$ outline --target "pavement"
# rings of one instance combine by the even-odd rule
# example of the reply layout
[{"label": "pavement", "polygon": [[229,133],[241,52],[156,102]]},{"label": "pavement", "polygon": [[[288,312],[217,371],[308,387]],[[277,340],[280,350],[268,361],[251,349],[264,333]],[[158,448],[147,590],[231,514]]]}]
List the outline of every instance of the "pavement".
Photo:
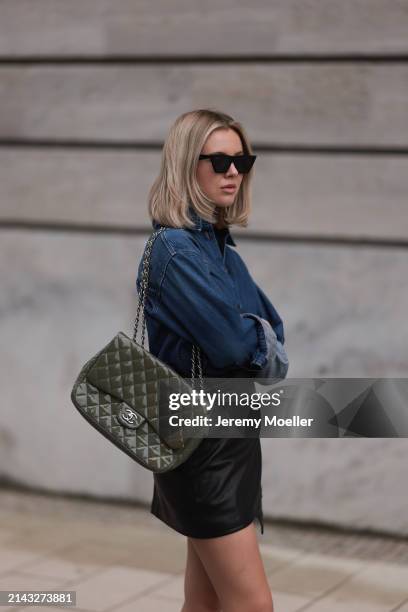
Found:
[{"label": "pavement", "polygon": [[[186,538],[173,531],[152,515],[145,506],[125,501],[115,502],[66,496],[6,487],[0,490],[0,590],[76,590],[76,610],[102,612],[180,612],[183,601],[183,584],[186,555]],[[351,533],[326,529],[316,526],[266,522],[264,536],[257,530],[260,548],[272,593],[276,612],[408,612],[408,540],[370,533]],[[2,610],[28,610],[29,606],[6,606]],[[50,606],[35,606],[36,610],[51,610]]]}]

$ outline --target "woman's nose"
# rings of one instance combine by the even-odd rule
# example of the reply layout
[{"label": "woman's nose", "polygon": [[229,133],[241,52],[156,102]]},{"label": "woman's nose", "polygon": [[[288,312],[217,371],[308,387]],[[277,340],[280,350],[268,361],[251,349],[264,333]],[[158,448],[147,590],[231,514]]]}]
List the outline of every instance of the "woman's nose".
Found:
[{"label": "woman's nose", "polygon": [[232,174],[235,175],[239,174],[233,162],[231,162],[231,164],[227,172],[228,174]]}]

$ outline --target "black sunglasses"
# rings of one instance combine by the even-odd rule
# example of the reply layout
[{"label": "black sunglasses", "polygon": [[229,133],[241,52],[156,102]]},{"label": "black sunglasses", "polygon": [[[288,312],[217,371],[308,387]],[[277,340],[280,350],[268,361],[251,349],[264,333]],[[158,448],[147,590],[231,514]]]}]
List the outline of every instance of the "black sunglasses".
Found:
[{"label": "black sunglasses", "polygon": [[229,168],[232,162],[239,173],[248,173],[251,169],[257,156],[247,154],[232,156],[224,154],[201,154],[198,159],[210,159],[214,170],[217,173],[225,173]]}]

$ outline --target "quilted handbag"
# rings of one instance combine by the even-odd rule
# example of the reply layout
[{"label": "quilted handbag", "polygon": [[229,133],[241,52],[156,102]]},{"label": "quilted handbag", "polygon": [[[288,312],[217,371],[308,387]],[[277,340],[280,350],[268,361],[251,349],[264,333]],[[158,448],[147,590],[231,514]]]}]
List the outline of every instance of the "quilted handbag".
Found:
[{"label": "quilted handbag", "polygon": [[[195,437],[189,437],[188,428],[169,424],[169,414],[176,414],[169,408],[169,393],[190,393],[195,387],[195,374],[198,367],[200,385],[203,389],[200,348],[192,344],[192,371],[190,384],[176,372],[144,348],[145,332],[145,303],[147,294],[151,253],[154,241],[165,228],[163,227],[151,235],[146,244],[133,337],[129,338],[125,333],[119,331],[108,344],[84,364],[72,388],[71,399],[76,408],[89,423],[115,445],[142,466],[154,472],[164,472],[172,470],[188,459],[208,432],[208,428],[195,429]],[[183,417],[204,416],[207,410],[204,403],[183,408]],[[142,312],[142,343],[136,341],[140,312]]]}]

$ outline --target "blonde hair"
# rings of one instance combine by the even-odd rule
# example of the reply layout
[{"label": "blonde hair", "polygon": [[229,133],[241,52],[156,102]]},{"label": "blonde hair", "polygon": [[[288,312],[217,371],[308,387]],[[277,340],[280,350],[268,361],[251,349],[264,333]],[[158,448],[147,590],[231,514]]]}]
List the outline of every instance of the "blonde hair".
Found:
[{"label": "blonde hair", "polygon": [[[216,203],[209,199],[200,188],[195,175],[199,156],[208,136],[215,130],[221,128],[229,128],[235,130],[239,136],[245,153],[252,154],[251,145],[242,125],[227,114],[211,109],[199,109],[181,114],[171,127],[163,146],[160,171],[149,192],[148,199],[148,208],[150,219],[169,227],[194,227],[188,213],[190,204],[198,215],[211,223],[217,222]],[[246,227],[251,209],[251,197],[250,188],[253,171],[253,167],[248,174],[244,174],[237,196],[233,204],[219,212],[225,225],[235,224]]]}]

